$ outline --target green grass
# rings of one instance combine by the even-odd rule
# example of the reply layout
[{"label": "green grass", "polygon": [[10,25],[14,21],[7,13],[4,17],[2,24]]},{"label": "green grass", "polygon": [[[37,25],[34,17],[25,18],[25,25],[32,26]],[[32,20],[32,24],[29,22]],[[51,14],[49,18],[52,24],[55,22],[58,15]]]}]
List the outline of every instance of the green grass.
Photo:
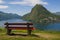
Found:
[{"label": "green grass", "polygon": [[[22,36],[22,35],[8,35],[6,34],[6,29],[3,28],[0,28],[0,40],[60,40],[60,32],[59,31],[40,31],[40,30],[34,30],[34,31],[32,31],[32,35],[29,35],[29,36]],[[26,30],[13,30],[12,33],[16,33],[16,34],[24,34],[28,32]],[[46,38],[48,36],[48,38]],[[52,36],[54,37],[52,38]],[[51,36],[50,35],[51,35]],[[45,36],[46,36],[46,37]],[[49,37],[50,36],[50,37]],[[56,36],[56,37],[55,37]]]},{"label": "green grass", "polygon": [[60,34],[60,31],[52,31],[46,30],[48,31],[44,30],[46,31],[39,30],[35,30],[32,32],[37,33],[35,32],[40,33],[42,33],[40,32],[45,33],[56,34]]}]

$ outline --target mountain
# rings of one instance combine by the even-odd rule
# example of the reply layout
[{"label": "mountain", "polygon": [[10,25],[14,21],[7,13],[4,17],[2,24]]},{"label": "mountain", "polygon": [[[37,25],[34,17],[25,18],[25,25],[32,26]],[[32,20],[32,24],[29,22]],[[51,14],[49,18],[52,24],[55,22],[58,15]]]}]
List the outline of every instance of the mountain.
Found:
[{"label": "mountain", "polygon": [[55,12],[57,13],[53,13],[56,15],[60,15],[60,12]]},{"label": "mountain", "polygon": [[11,19],[18,18],[16,19],[20,18],[19,19],[22,17],[16,14],[9,13],[5,13],[1,11],[0,12],[0,20],[4,20]]},{"label": "mountain", "polygon": [[48,21],[48,22],[52,20],[56,20],[56,19],[55,15],[50,12],[43,6],[39,4],[37,4],[32,8],[31,12],[23,16],[22,19],[35,22],[38,23],[39,21],[39,23],[44,21]]}]

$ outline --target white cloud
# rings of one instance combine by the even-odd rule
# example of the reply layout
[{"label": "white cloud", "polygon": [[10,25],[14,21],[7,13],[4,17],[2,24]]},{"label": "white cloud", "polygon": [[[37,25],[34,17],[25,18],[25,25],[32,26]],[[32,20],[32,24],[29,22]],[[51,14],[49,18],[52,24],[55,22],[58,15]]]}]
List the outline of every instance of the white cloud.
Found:
[{"label": "white cloud", "polygon": [[8,6],[0,5],[0,9],[4,9],[8,8]]},{"label": "white cloud", "polygon": [[0,0],[0,4],[5,3],[3,0]]},{"label": "white cloud", "polygon": [[49,3],[42,1],[44,0],[25,0],[18,2],[14,1],[16,2],[10,2],[10,4],[18,4],[22,5],[33,6],[37,4],[47,5]]}]

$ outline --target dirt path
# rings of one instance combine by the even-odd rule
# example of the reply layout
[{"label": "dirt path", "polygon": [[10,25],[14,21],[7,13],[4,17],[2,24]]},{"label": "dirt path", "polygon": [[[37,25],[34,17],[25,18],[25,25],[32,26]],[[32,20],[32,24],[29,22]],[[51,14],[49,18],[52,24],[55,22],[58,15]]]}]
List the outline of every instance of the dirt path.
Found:
[{"label": "dirt path", "polygon": [[50,38],[60,38],[60,35],[51,34],[43,33],[36,33],[34,34],[41,36],[39,37]]}]

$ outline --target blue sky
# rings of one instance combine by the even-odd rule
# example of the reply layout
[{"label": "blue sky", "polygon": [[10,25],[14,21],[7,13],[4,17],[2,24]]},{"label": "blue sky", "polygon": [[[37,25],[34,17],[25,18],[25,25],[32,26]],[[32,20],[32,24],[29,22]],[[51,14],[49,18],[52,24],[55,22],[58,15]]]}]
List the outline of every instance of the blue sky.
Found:
[{"label": "blue sky", "polygon": [[37,4],[41,4],[51,12],[60,12],[60,0],[0,0],[0,11],[2,11],[8,13],[14,13],[15,15],[15,13],[22,16],[23,15],[24,15],[30,12],[33,7]]}]

